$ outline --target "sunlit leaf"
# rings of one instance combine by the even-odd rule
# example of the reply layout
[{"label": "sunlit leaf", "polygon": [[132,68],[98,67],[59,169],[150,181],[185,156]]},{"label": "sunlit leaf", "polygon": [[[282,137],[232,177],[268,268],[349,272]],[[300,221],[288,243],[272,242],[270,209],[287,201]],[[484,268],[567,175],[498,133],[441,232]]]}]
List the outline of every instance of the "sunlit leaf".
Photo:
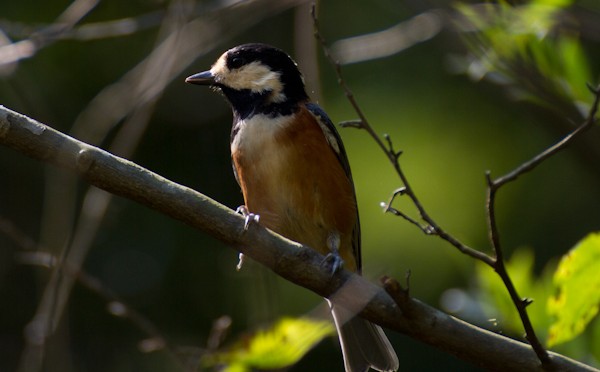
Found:
[{"label": "sunlit leaf", "polygon": [[[533,0],[514,5],[504,1],[494,4],[488,4],[483,7],[479,4],[471,5],[462,4],[457,7],[467,21],[463,35],[470,53],[470,57],[464,59],[469,65],[463,70],[475,79],[487,78],[506,87],[513,98],[532,102],[550,109],[579,118],[588,111],[593,97],[587,89],[586,83],[594,81],[586,54],[583,49],[577,33],[573,28],[564,27],[560,20],[565,18],[567,8],[574,2],[571,0]],[[472,66],[478,66],[477,73],[473,74]]]},{"label": "sunlit leaf", "polygon": [[[598,345],[598,342],[600,342],[600,320],[599,322],[597,318],[588,328],[591,328],[591,335],[590,339],[592,340],[591,344],[594,345]],[[591,353],[596,360],[600,360],[600,348],[596,347],[592,347],[591,349]]]},{"label": "sunlit leaf", "polygon": [[554,283],[558,291],[557,295],[548,301],[548,311],[557,319],[549,329],[548,344],[550,346],[569,341],[584,331],[589,322],[598,314],[598,306],[600,302],[600,264],[600,233],[591,233],[562,258],[554,276]]},{"label": "sunlit leaf", "polygon": [[231,364],[227,365],[222,369],[219,371],[224,372],[250,372],[251,368],[250,367],[243,364],[242,363],[232,362]]},{"label": "sunlit leaf", "polygon": [[531,2],[539,5],[543,5],[555,7],[560,7],[564,8],[572,4],[574,0],[535,0]]},{"label": "sunlit leaf", "polygon": [[[573,98],[582,101],[589,101],[590,94],[585,84],[592,82],[592,74],[585,54],[578,39],[571,35],[565,35],[560,40],[558,44],[558,53],[562,57],[561,61],[565,79],[569,83],[568,87],[572,89],[570,93]],[[589,110],[586,106],[585,111]]]},{"label": "sunlit leaf", "polygon": [[266,370],[279,369],[295,364],[313,347],[324,338],[335,333],[335,329],[331,322],[304,318],[283,318],[270,328],[259,331],[249,338],[238,343],[228,351],[216,354],[206,358],[205,364],[209,366],[222,365],[227,372],[242,372],[254,369]]}]

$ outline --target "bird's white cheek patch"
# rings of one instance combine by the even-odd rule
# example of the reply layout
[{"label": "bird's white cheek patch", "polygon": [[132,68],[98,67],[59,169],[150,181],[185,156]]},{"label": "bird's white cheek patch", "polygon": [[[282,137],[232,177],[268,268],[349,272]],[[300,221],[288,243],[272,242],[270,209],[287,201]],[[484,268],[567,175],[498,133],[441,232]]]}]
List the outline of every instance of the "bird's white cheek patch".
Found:
[{"label": "bird's white cheek patch", "polygon": [[266,66],[257,61],[248,64],[236,69],[230,70],[226,64],[226,56],[221,56],[211,68],[211,72],[217,82],[223,85],[236,90],[242,90],[246,89],[258,93],[268,91],[272,92],[272,102],[281,102],[286,98],[283,92],[283,86],[280,80],[280,73],[272,71]]}]

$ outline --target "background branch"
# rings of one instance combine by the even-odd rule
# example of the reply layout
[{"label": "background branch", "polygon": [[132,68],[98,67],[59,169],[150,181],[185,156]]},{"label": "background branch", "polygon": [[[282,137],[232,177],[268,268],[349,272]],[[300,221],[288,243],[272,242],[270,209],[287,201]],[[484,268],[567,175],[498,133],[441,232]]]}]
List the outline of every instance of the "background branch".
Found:
[{"label": "background branch", "polygon": [[[0,143],[32,158],[55,165],[76,173],[90,183],[109,192],[131,199],[207,233],[266,266],[279,275],[318,294],[346,304],[359,294],[366,305],[361,313],[365,318],[389,328],[403,333],[458,356],[463,359],[491,370],[531,371],[540,369],[539,363],[527,345],[476,327],[443,313],[416,300],[407,298],[398,303],[384,290],[361,277],[344,270],[332,277],[327,269],[321,265],[323,257],[313,250],[290,241],[257,225],[244,233],[243,218],[230,209],[195,191],[174,183],[131,162],[65,135],[32,119],[0,106]],[[559,369],[567,371],[590,371],[595,369],[557,354],[550,353],[551,360]]]},{"label": "background branch", "polygon": [[[123,20],[88,24],[76,26],[98,1],[77,0],[54,22],[20,41],[0,47],[0,64],[31,57],[45,46],[70,38],[98,38],[121,35],[120,31],[138,32],[150,27],[160,25],[152,50],[119,79],[101,89],[79,113],[70,130],[71,134],[91,144],[104,143],[109,136],[111,142],[105,146],[113,153],[126,157],[134,154],[142,137],[167,86],[199,57],[208,53],[220,42],[233,36],[264,18],[303,2],[305,0],[286,0],[273,3],[269,0],[219,2],[200,5],[184,0],[173,0],[166,9]],[[104,221],[113,200],[112,195],[94,187],[85,190],[80,210],[77,202],[76,181],[71,175],[50,171],[47,175],[46,203],[43,214],[41,241],[74,272],[81,269]],[[25,347],[20,364],[23,371],[40,371],[46,340],[56,331],[70,297],[75,277],[55,268],[43,291],[42,297],[25,333]],[[6,52],[8,48],[29,43],[34,46],[24,55]],[[64,236],[71,237],[65,242]]]}]

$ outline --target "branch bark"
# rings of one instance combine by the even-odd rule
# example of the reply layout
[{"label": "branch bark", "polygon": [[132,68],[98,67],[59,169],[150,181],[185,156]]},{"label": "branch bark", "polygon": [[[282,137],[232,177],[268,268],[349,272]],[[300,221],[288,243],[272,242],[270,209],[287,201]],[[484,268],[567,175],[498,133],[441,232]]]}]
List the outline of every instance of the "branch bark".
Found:
[{"label": "branch bark", "polygon": [[[441,312],[415,299],[400,295],[394,282],[386,281],[386,290],[350,272],[342,270],[332,277],[328,268],[322,265],[323,257],[314,250],[291,241],[256,224],[244,231],[244,218],[225,206],[196,191],[170,181],[132,162],[75,139],[0,105],[0,143],[34,159],[70,170],[91,184],[114,194],[130,199],[187,224],[208,234],[266,266],[283,278],[323,296],[345,304],[351,303],[364,305],[360,315],[371,321],[414,338],[457,356],[462,359],[490,370],[533,371],[542,370],[542,366],[528,345],[477,327]],[[549,353],[555,369],[563,371],[595,371],[591,367],[555,353]]]}]

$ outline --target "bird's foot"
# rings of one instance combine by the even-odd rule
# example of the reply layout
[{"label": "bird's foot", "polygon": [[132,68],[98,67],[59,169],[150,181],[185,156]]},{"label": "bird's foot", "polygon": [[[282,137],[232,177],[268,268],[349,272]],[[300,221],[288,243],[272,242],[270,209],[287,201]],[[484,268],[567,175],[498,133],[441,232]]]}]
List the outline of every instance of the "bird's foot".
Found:
[{"label": "bird's foot", "polygon": [[245,219],[244,226],[244,230],[248,230],[249,227],[252,222],[254,222],[258,223],[260,219],[260,215],[249,212],[247,207],[244,205],[240,205],[236,210],[236,212],[241,214]]},{"label": "bird's foot", "polygon": [[326,255],[322,262],[322,265],[328,268],[332,277],[334,275],[342,269],[344,262],[340,255],[336,252],[333,252]]},{"label": "bird's foot", "polygon": [[[260,219],[260,215],[249,212],[247,207],[245,205],[241,205],[236,209],[236,213],[239,213],[245,218],[244,223],[244,231],[248,230],[251,223],[258,223]],[[245,256],[243,253],[239,253],[239,260],[236,266],[236,270],[239,271],[242,269],[243,264],[245,260]]]},{"label": "bird's foot", "polygon": [[335,232],[331,232],[327,239],[327,246],[331,252],[328,253],[322,263],[330,268],[331,276],[332,276],[340,270],[342,269],[344,262],[339,253],[341,242],[339,233]]}]

